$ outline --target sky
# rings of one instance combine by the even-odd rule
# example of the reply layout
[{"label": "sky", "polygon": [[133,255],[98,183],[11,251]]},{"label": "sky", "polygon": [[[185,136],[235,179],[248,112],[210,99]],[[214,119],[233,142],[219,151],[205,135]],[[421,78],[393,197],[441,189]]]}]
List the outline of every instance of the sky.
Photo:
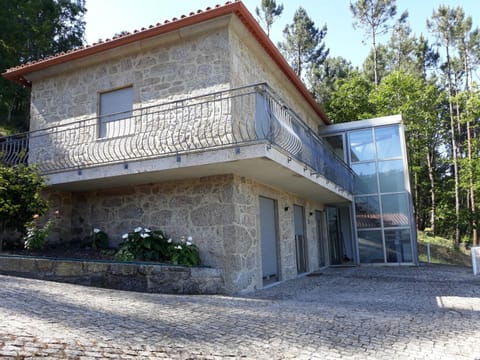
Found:
[{"label": "sky", "polygon": [[[86,0],[86,37],[87,43],[91,44],[101,39],[111,38],[115,34],[125,30],[131,31],[170,19],[202,9],[225,3],[217,0],[179,0],[175,1],[167,0]],[[282,15],[273,25],[270,36],[275,44],[283,40],[283,30],[286,24],[291,23],[295,11],[302,5],[318,28],[326,24],[328,29],[325,39],[326,47],[330,49],[330,56],[342,56],[356,66],[360,67],[370,50],[370,40],[365,38],[363,30],[359,29],[355,30],[352,25],[353,19],[349,8],[350,0],[277,0],[277,4],[283,3],[284,11]],[[426,27],[426,19],[430,17],[433,11],[443,4],[452,7],[461,6],[467,15],[473,16],[474,27],[480,26],[480,0],[397,0],[398,15],[408,9],[410,26],[416,35],[423,33],[425,37],[431,37]],[[261,0],[243,0],[243,2],[254,16],[256,7],[260,4]],[[386,37],[379,42],[387,42]]]}]

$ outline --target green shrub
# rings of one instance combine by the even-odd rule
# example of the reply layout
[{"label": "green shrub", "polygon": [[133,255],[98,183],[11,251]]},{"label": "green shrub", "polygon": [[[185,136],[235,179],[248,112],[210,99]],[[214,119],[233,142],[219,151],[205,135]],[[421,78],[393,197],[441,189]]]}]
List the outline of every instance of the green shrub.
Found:
[{"label": "green shrub", "polygon": [[193,244],[189,241],[178,244],[174,244],[170,248],[170,259],[173,264],[178,265],[182,265],[190,267],[193,266],[197,266],[201,264],[198,248]]},{"label": "green shrub", "polygon": [[133,260],[148,261],[169,262],[176,265],[191,266],[195,266],[201,264],[198,248],[192,242],[191,236],[186,242],[183,237],[180,242],[176,242],[169,238],[160,230],[153,231],[147,228],[136,227],[133,232],[127,233],[122,236],[124,240],[115,256],[116,260],[130,261]]},{"label": "green shrub", "polygon": [[122,247],[115,253],[114,258],[115,260],[120,261],[133,261],[135,260],[135,256],[128,250],[126,248]]},{"label": "green shrub", "polygon": [[90,234],[84,238],[80,245],[85,248],[90,248],[94,250],[104,249],[108,248],[109,242],[109,238],[107,234],[103,231],[97,228],[94,228]]},{"label": "green shrub", "polygon": [[39,225],[39,216],[34,214],[33,221],[26,223],[26,230],[27,232],[24,238],[24,245],[25,249],[30,250],[42,250],[45,246],[45,242],[53,228],[54,224],[51,219],[47,221],[44,225]]},{"label": "green shrub", "polygon": [[[48,209],[47,202],[40,197],[41,192],[45,187],[45,182],[44,177],[40,176],[36,168],[23,165],[7,166],[0,164],[0,232],[6,230],[15,230],[23,234],[28,234],[29,229],[28,226],[32,226],[31,221],[34,215],[42,216]],[[0,250],[2,244],[0,242]]]}]

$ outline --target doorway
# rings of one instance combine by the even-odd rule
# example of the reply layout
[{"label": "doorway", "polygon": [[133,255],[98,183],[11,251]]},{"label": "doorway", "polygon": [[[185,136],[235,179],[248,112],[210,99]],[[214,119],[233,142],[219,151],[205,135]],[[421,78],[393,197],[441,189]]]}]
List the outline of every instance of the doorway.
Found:
[{"label": "doorway", "polygon": [[345,206],[340,206],[336,207],[327,207],[327,224],[330,261],[330,265],[354,265],[355,261],[351,224],[350,209]]},{"label": "doorway", "polygon": [[321,268],[326,266],[326,252],[327,244],[326,240],[324,233],[324,215],[325,215],[323,211],[315,210],[315,216],[317,229],[318,245],[318,267]]},{"label": "doorway", "polygon": [[262,273],[263,285],[271,283],[279,280],[278,269],[277,237],[276,202],[272,198],[260,197],[260,230],[262,262]]},{"label": "doorway", "polygon": [[298,205],[294,205],[294,216],[295,238],[296,253],[297,267],[297,274],[305,273],[307,270],[307,251],[306,247],[305,226],[304,208]]}]

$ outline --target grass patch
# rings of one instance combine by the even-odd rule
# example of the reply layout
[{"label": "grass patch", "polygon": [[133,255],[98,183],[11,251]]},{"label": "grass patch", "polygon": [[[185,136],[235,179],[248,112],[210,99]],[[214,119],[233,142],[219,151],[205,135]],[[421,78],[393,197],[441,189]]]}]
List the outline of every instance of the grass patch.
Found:
[{"label": "grass patch", "polygon": [[456,250],[453,245],[453,240],[437,236],[434,237],[420,231],[418,233],[418,246],[419,262],[427,262],[427,244],[430,243],[431,258],[430,262],[436,264],[441,264],[461,266],[471,266],[470,250],[465,250],[463,246]]},{"label": "grass patch", "polygon": [[0,136],[5,136],[11,135],[13,134],[21,132],[16,128],[15,127],[3,124],[0,124]]}]

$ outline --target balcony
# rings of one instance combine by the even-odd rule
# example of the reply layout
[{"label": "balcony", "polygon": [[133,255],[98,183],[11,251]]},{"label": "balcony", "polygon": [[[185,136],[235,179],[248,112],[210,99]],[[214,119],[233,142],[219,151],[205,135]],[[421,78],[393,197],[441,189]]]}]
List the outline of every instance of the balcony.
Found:
[{"label": "balcony", "polygon": [[[335,155],[329,146],[292,111],[267,84],[249,86],[147,107],[135,108],[130,112],[112,116],[113,121],[104,122],[100,131],[101,118],[95,117],[69,123],[64,122],[52,127],[17,135],[0,138],[0,160],[6,164],[23,163],[36,164],[42,174],[47,175],[52,179],[60,179],[60,175],[67,173],[80,176],[95,169],[116,166],[126,170],[136,163],[157,161],[169,158],[181,163],[183,157],[228,150],[235,154],[230,160],[235,163],[235,156],[254,146],[261,146],[266,152],[274,150],[285,157],[287,165],[294,162],[302,168],[297,171],[312,179],[321,178],[328,183],[332,183],[345,193],[352,194],[353,175],[351,169]],[[103,170],[99,176],[106,177],[111,176]],[[267,169],[257,168],[260,173]],[[144,171],[137,167],[136,173]]]}]

